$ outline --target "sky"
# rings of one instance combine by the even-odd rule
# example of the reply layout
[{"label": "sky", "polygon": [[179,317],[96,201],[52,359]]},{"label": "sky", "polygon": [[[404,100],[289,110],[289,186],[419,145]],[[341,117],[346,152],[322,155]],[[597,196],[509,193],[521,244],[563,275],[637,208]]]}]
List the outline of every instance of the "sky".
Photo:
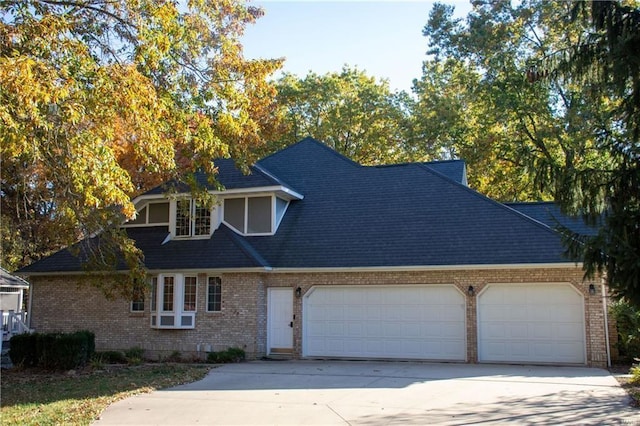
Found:
[{"label": "sky", "polygon": [[[286,58],[283,70],[304,78],[310,70],[319,74],[340,71],[345,64],[367,72],[371,76],[387,79],[392,90],[403,90],[410,91],[413,79],[421,77],[422,62],[426,57],[427,39],[421,34],[434,1],[428,0],[400,1],[373,1],[359,0],[343,1],[299,0],[295,1],[255,0],[251,4],[261,6],[266,14],[254,24],[248,26],[242,39],[246,58]],[[456,16],[465,17],[471,7],[468,0],[439,0],[455,6]]]}]

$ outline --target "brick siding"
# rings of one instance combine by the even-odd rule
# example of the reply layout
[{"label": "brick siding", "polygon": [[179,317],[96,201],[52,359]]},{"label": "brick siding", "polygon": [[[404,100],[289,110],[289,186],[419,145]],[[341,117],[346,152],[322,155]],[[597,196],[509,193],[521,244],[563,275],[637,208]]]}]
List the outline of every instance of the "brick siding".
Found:
[{"label": "brick siding", "polygon": [[[302,273],[239,273],[222,275],[222,311],[215,313],[206,312],[206,274],[198,274],[196,327],[190,330],[152,330],[149,325],[149,304],[147,299],[144,313],[131,313],[129,300],[107,300],[100,291],[77,276],[31,277],[32,289],[31,325],[38,331],[70,331],[87,328],[95,333],[97,350],[123,350],[136,346],[144,348],[150,357],[162,357],[179,350],[184,357],[203,357],[207,348],[215,351],[234,346],[244,348],[249,358],[259,358],[267,354],[267,288],[275,287],[301,288],[302,296],[314,286],[333,285],[350,285],[447,284],[456,286],[466,298],[467,362],[474,363],[478,361],[477,312],[477,295],[489,284],[512,283],[568,283],[584,296],[585,327],[587,366],[606,367],[607,357],[604,318],[600,286],[596,284],[596,295],[589,295],[589,283],[582,281],[583,270],[577,268],[452,270],[413,272],[324,272]],[[294,297],[294,357],[302,356],[302,298]],[[615,326],[610,317],[610,335],[612,343]],[[470,285],[474,287],[475,295],[470,297],[466,291]]]}]

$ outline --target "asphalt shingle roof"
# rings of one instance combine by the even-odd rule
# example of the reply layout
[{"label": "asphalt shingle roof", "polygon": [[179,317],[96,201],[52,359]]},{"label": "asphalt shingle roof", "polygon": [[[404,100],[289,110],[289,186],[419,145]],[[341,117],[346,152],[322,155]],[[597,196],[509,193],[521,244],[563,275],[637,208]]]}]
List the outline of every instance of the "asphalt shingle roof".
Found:
[{"label": "asphalt shingle roof", "polygon": [[560,227],[564,227],[576,233],[583,235],[597,235],[597,227],[588,225],[581,217],[574,217],[568,216],[562,213],[559,206],[552,202],[532,202],[530,203],[505,203],[506,206],[510,207],[527,216],[544,224],[553,229]]},{"label": "asphalt shingle roof", "polygon": [[[250,167],[250,172],[247,176],[237,168],[233,160],[229,159],[216,159],[213,164],[218,168],[218,173],[216,177],[219,183],[223,185],[224,189],[243,189],[257,187],[280,186],[285,186],[291,189],[288,185],[274,177],[268,175],[268,174],[256,167]],[[199,184],[209,189],[216,190],[208,181],[207,175],[201,171],[196,174],[196,179]],[[156,195],[165,193],[168,185],[164,184],[151,189],[142,195]],[[188,192],[190,188],[185,184],[176,185],[180,190]]]},{"label": "asphalt shingle roof", "polygon": [[[221,179],[227,188],[236,188],[272,185],[274,181],[290,183],[305,199],[292,201],[275,235],[242,237],[222,224],[210,239],[190,240],[175,240],[162,244],[168,234],[167,227],[129,228],[128,232],[144,252],[148,269],[191,269],[268,267],[277,268],[316,268],[519,264],[565,263],[559,234],[549,227],[464,186],[464,163],[460,161],[437,163],[420,163],[381,167],[366,167],[353,162],[313,139],[308,138],[258,162],[252,175],[245,176],[227,164],[219,163]],[[71,261],[69,252],[63,251],[23,269],[21,273],[78,270],[78,260]]]}]

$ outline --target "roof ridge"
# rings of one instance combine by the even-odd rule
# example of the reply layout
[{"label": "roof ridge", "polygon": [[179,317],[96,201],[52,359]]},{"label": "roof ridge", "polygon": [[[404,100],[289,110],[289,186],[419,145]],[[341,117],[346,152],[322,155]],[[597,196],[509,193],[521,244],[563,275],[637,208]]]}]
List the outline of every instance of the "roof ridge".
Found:
[{"label": "roof ridge", "polygon": [[443,180],[468,192],[475,197],[490,203],[504,210],[509,213],[513,214],[559,237],[559,233],[555,230],[546,225],[503,203],[495,200],[471,188],[460,183],[437,171],[430,168],[423,164],[417,164],[420,168],[438,177]]},{"label": "roof ridge", "polygon": [[312,143],[317,146],[325,150],[332,154],[338,158],[352,165],[359,167],[365,167],[360,164],[342,154],[338,152],[334,149],[322,142],[310,136],[308,136],[303,139],[282,149],[267,156],[259,160],[256,164],[260,163],[272,157],[274,157],[288,150],[304,143]]},{"label": "roof ridge", "polygon": [[555,205],[559,206],[556,202],[552,201],[516,201],[512,202],[506,202],[502,204],[509,205],[544,205],[546,204],[551,205]]}]

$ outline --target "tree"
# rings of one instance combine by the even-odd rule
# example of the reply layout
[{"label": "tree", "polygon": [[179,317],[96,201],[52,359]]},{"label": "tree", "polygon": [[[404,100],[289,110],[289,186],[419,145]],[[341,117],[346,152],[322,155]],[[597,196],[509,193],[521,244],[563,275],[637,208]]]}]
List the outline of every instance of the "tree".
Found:
[{"label": "tree", "polygon": [[167,0],[12,0],[0,2],[0,130],[2,165],[1,197],[3,243],[9,234],[16,244],[29,242],[21,259],[2,257],[12,267],[20,266],[63,246],[100,231],[105,244],[126,256],[132,270],[142,267],[142,259],[129,240],[112,225],[136,214],[130,198],[168,178],[187,180],[199,168],[214,177],[215,167],[211,159],[233,155],[242,167],[254,160],[253,155],[277,127],[272,105],[276,90],[265,79],[281,65],[277,60],[244,60],[239,39],[246,25],[252,23],[263,13],[260,9],[245,6],[240,0],[193,0],[179,3]]},{"label": "tree", "polygon": [[638,7],[610,1],[578,3],[572,11],[575,19],[589,24],[588,30],[579,42],[560,52],[560,58],[550,58],[549,63],[556,63],[559,74],[569,78],[577,78],[586,89],[587,98],[591,103],[600,101],[604,92],[610,101],[606,104],[607,120],[603,123],[591,123],[587,130],[594,134],[597,148],[613,160],[605,167],[593,167],[583,170],[568,167],[560,200],[566,211],[580,213],[593,222],[598,222],[600,226],[597,236],[567,235],[568,253],[574,258],[583,260],[586,277],[605,272],[609,286],[616,297],[625,299],[640,308],[640,49],[640,11]]},{"label": "tree", "polygon": [[583,25],[566,18],[570,3],[529,0],[513,4],[505,0],[474,2],[473,9],[465,21],[453,18],[454,7],[438,4],[434,5],[423,33],[429,40],[428,58],[423,64],[423,76],[413,84],[418,99],[413,113],[416,140],[423,140],[423,151],[436,158],[460,157],[467,161],[469,168],[469,182],[472,187],[494,198],[505,201],[553,199],[563,185],[565,167],[579,170],[606,163],[610,160],[598,152],[593,135],[588,132],[585,123],[600,123],[606,118],[599,103],[591,104],[577,80],[556,75],[547,75],[546,84],[532,84],[531,77],[544,70],[534,66],[552,52],[565,47],[567,42],[578,42],[582,34]]},{"label": "tree", "polygon": [[346,67],[340,72],[328,73],[322,76],[312,73],[300,79],[290,74],[285,75],[277,82],[278,94],[278,103],[283,115],[284,133],[269,147],[272,152],[308,136],[312,136],[353,160],[365,164],[378,164],[392,162],[406,158],[406,139],[408,127],[408,111],[407,104],[410,100],[406,93],[392,93],[386,81],[378,81],[359,70]]}]

